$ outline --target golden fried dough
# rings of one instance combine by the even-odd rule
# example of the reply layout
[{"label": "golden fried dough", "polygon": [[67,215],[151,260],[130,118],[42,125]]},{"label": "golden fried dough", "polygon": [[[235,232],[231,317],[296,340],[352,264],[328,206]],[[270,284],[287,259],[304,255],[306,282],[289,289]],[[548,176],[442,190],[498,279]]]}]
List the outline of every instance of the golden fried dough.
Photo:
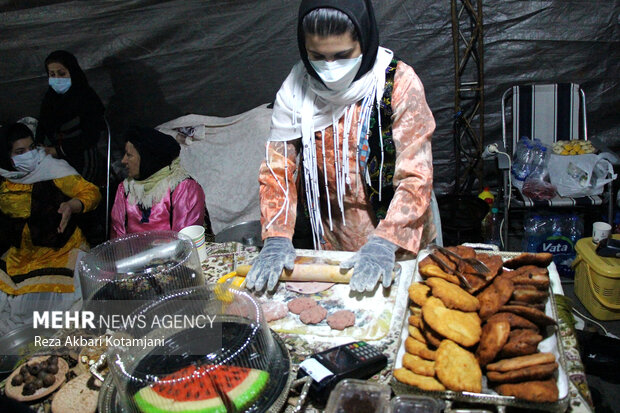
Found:
[{"label": "golden fried dough", "polygon": [[427,391],[445,391],[446,389],[441,383],[434,378],[414,373],[408,369],[403,367],[404,368],[394,369],[393,374],[394,378],[399,381],[408,385],[414,386]]},{"label": "golden fried dough", "polygon": [[436,353],[435,370],[439,381],[450,390],[475,392],[480,393],[482,390],[482,373],[478,362],[472,353],[464,349],[457,344],[450,340],[443,340]]},{"label": "golden fried dough", "polygon": [[541,364],[520,369],[508,371],[509,372],[501,372],[487,371],[487,379],[496,383],[516,383],[526,381],[547,379],[552,376],[558,367],[558,362],[553,362],[551,363]]},{"label": "golden fried dough", "polygon": [[502,277],[496,277],[491,284],[481,291],[479,295],[477,296],[480,302],[480,310],[479,312],[481,319],[485,320],[497,312],[503,305],[507,303],[513,293],[514,287],[510,280]]},{"label": "golden fried dough", "polygon": [[426,284],[432,288],[432,295],[440,299],[446,307],[467,312],[472,312],[476,311],[481,307],[478,299],[467,292],[459,286],[437,277],[431,277],[426,280]]},{"label": "golden fried dough", "polygon": [[541,310],[527,306],[510,305],[506,305],[501,307],[499,311],[504,312],[510,312],[521,316],[533,322],[539,326],[555,325],[556,321],[552,318],[548,316]]},{"label": "golden fried dough", "polygon": [[446,280],[455,284],[460,285],[460,281],[458,277],[452,274],[445,273],[439,266],[432,264],[427,264],[419,267],[419,272],[422,276],[426,278],[431,277],[438,277]]},{"label": "golden fried dough", "polygon": [[534,402],[554,402],[558,400],[559,392],[554,378],[542,381],[530,381],[518,383],[507,383],[498,385],[495,389],[500,394],[507,396],[512,396]]},{"label": "golden fried dough", "polygon": [[435,362],[433,361],[426,360],[416,355],[405,353],[402,362],[403,366],[417,374],[435,378]]},{"label": "golden fried dough", "polygon": [[430,297],[422,308],[422,315],[425,322],[428,326],[441,335],[454,341],[466,347],[470,347],[478,343],[481,333],[481,323],[479,318],[476,313],[467,313],[457,310],[453,310],[446,308],[440,300],[434,297]]},{"label": "golden fried dough", "polygon": [[512,329],[519,328],[530,329],[538,331],[537,325],[525,318],[513,313],[505,312],[499,312],[491,316],[487,321],[487,323],[502,321],[507,321]]},{"label": "golden fried dough", "polygon": [[542,341],[543,337],[534,331],[529,329],[517,329],[510,332],[510,336],[507,342],[501,350],[499,354],[502,358],[521,356],[536,353],[538,344]]},{"label": "golden fried dough", "polygon": [[427,340],[426,339],[422,333],[417,327],[410,325],[409,324],[408,329],[409,335],[413,338],[425,344],[427,344]]},{"label": "golden fried dough", "polygon": [[436,355],[434,350],[429,349],[427,345],[418,341],[411,337],[407,337],[405,341],[405,349],[407,353],[413,354],[427,360],[435,360]]},{"label": "golden fried dough", "polygon": [[542,364],[551,363],[556,361],[554,354],[545,352],[542,352],[529,355],[500,360],[500,361],[486,365],[487,370],[490,371],[505,372]]},{"label": "golden fried dough", "polygon": [[425,342],[428,344],[429,348],[433,348],[436,349],[445,338],[431,328],[425,323],[423,317],[421,320],[421,326],[420,330],[425,338]]},{"label": "golden fried dough", "polygon": [[410,315],[408,318],[408,324],[416,327],[419,329],[421,328],[421,315]]},{"label": "golden fried dough", "polygon": [[552,262],[553,256],[551,253],[522,253],[522,254],[503,263],[505,268],[514,269],[527,265],[533,265],[545,268]]},{"label": "golden fried dough", "polygon": [[487,322],[483,328],[480,341],[475,353],[480,365],[484,366],[493,360],[504,346],[508,340],[510,335],[510,324],[506,321],[499,321],[497,322]]},{"label": "golden fried dough", "polygon": [[430,289],[427,285],[417,282],[413,282],[410,286],[408,290],[409,297],[413,302],[419,306],[423,306],[427,299],[430,294]]}]

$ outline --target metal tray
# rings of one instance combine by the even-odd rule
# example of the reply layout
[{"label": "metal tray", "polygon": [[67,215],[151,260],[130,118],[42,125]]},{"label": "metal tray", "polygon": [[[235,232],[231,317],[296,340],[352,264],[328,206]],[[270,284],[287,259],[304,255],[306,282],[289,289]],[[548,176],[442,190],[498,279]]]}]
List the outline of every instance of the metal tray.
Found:
[{"label": "metal tray", "polygon": [[[554,328],[554,332],[548,335],[547,339],[551,336],[555,336],[554,351],[559,367],[557,373],[557,379],[566,381],[566,394],[557,401],[552,403],[531,402],[511,396],[498,395],[487,389],[488,393],[459,392],[451,391],[427,391],[399,382],[393,376],[390,383],[395,395],[418,394],[447,400],[450,407],[457,402],[463,402],[477,407],[494,406],[500,411],[504,411],[505,407],[513,407],[554,412],[565,412],[570,402],[570,397],[564,350],[557,326],[547,328]],[[557,308],[553,292],[550,285],[549,290],[549,303],[546,307],[546,314],[558,322]],[[486,251],[476,251],[493,255],[499,255],[505,260],[519,255],[522,253]],[[407,328],[408,318],[404,316],[403,325],[403,332]],[[399,349],[404,346],[406,335],[402,335]],[[483,374],[483,387],[486,387],[486,378]],[[552,262],[549,267],[553,266],[553,270],[557,272]],[[423,259],[422,252],[419,256],[419,260]],[[416,276],[419,277],[416,263]]]},{"label": "metal tray", "polygon": [[[272,335],[281,350],[281,358],[278,363],[278,365],[274,371],[277,382],[274,386],[270,386],[272,390],[268,390],[269,394],[264,395],[268,398],[267,407],[255,406],[250,407],[246,412],[276,412],[281,410],[286,402],[293,379],[290,357],[289,353],[284,343],[276,333],[272,331]],[[98,413],[130,413],[122,407],[117,399],[117,388],[109,373],[100,390],[98,401]]]}]

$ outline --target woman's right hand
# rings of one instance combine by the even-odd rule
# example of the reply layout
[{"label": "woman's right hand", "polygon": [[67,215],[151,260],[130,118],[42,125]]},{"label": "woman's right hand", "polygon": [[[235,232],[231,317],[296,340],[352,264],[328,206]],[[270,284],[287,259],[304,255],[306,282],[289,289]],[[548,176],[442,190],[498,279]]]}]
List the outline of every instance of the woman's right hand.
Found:
[{"label": "woman's right hand", "polygon": [[282,272],[284,268],[292,271],[294,267],[294,262],[296,254],[292,241],[284,237],[270,237],[265,240],[264,245],[259,255],[254,261],[250,270],[246,277],[246,288],[251,289],[262,290],[267,284],[267,290],[271,291],[275,288]]}]

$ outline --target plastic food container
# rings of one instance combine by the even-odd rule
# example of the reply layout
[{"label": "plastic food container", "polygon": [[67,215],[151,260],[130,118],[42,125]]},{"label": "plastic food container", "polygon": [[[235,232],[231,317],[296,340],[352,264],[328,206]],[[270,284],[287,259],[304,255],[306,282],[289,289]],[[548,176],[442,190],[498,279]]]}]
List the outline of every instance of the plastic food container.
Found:
[{"label": "plastic food container", "polygon": [[285,401],[290,383],[290,361],[286,349],[271,331],[264,320],[261,307],[248,292],[229,288],[223,285],[208,285],[175,291],[137,309],[131,316],[142,321],[129,328],[117,331],[114,336],[118,341],[108,350],[107,360],[115,390],[115,399],[100,408],[100,412],[116,411],[131,412],[176,411],[216,411],[261,412],[281,408]]},{"label": "plastic food container", "polygon": [[[575,248],[577,256],[572,265],[575,271],[575,294],[591,314],[599,320],[620,320],[620,258],[602,257],[596,254],[596,246],[592,241],[592,237],[579,239]],[[620,239],[620,235],[614,235],[614,239]]]},{"label": "plastic food container", "polygon": [[442,404],[439,400],[424,396],[406,395],[400,395],[391,400],[391,413],[439,413],[442,408]]},{"label": "plastic food container", "polygon": [[190,238],[173,231],[150,231],[141,233],[131,234],[106,242],[94,248],[82,258],[79,268],[83,300],[148,300],[179,289],[202,285],[205,283],[198,254]]},{"label": "plastic food container", "polygon": [[389,386],[355,379],[345,379],[337,384],[329,397],[325,411],[327,413],[364,413],[385,412],[389,411],[391,390]]}]

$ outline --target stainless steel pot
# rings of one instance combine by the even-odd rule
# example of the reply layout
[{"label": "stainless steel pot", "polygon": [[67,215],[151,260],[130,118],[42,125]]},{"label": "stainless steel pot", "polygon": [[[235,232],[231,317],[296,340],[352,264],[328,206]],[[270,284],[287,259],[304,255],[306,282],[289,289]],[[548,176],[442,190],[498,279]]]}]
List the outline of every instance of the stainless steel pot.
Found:
[{"label": "stainless steel pot", "polygon": [[217,234],[215,236],[215,242],[226,242],[235,241],[247,246],[254,246],[263,247],[263,242],[261,236],[261,225],[259,220],[253,220],[235,224],[226,228]]}]

